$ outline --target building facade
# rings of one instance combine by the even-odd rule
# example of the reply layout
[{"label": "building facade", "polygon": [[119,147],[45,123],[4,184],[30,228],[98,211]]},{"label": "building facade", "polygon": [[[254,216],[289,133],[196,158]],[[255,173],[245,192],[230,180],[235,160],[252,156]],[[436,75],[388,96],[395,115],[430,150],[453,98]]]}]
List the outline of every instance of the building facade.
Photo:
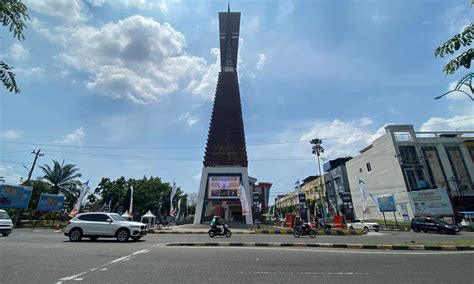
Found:
[{"label": "building facade", "polygon": [[[415,216],[408,192],[430,189],[445,188],[450,198],[454,212],[474,210],[474,192],[473,188],[474,172],[472,151],[468,148],[470,139],[462,136],[474,134],[474,132],[415,132],[412,125],[390,125],[385,127],[386,133],[374,140],[372,144],[361,150],[359,155],[346,163],[348,178],[356,217],[368,219],[383,219],[382,214],[378,210],[376,196],[388,194],[393,194],[397,205],[397,213],[393,214],[385,214],[387,219],[401,218],[400,207],[406,207],[409,218]],[[367,194],[365,211],[362,211],[361,186]]]},{"label": "building facade", "polygon": [[354,219],[353,206],[346,166],[346,162],[350,160],[351,156],[346,158],[338,158],[324,163],[323,168],[325,173],[324,178],[326,191],[328,204],[327,203],[329,216],[338,215],[344,215],[349,220]]}]

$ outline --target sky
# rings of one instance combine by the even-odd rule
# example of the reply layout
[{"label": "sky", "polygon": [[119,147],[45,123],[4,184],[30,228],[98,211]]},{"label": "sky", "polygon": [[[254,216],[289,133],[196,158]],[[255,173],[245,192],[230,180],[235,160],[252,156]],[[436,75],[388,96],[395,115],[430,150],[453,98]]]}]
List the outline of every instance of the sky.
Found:
[{"label": "sky", "polygon": [[[41,149],[44,155],[38,159],[37,165],[52,165],[54,160],[75,164],[93,189],[104,176],[113,180],[123,176],[127,178],[159,177],[165,182],[178,184],[185,193],[198,193],[199,184],[219,66],[218,12],[227,10],[227,1],[209,0],[114,0],[25,0],[29,16],[24,42],[15,40],[4,26],[1,30],[0,58],[14,67],[21,92],[18,96],[0,89],[0,175],[9,183],[18,184],[21,178],[26,179],[34,157],[30,151]],[[434,58],[434,49],[472,22],[474,9],[468,0],[379,1],[375,0],[332,1],[288,0],[231,0],[231,10],[241,12],[241,20],[238,69],[250,175],[262,182],[273,182],[272,197],[292,191],[296,181],[318,173],[317,159],[311,152],[310,140],[317,137],[323,140],[322,162],[339,157],[355,156],[383,132],[386,124],[413,124],[417,131],[474,131],[474,104],[463,94],[451,94],[439,100],[432,99],[454,87],[459,79],[469,72],[465,68],[447,76],[441,71],[450,58]],[[42,176],[41,169],[35,168],[33,178]]]}]

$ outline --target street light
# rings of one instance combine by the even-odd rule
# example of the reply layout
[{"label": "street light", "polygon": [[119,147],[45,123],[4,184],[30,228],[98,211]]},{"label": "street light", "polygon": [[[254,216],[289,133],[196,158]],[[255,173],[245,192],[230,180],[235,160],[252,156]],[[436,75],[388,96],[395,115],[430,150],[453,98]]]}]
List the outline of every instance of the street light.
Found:
[{"label": "street light", "polygon": [[[464,94],[469,97],[471,101],[474,101],[474,97],[471,95],[474,93],[474,89],[472,84],[472,80],[474,76],[474,73],[469,73],[469,74],[463,77],[458,83],[454,89],[447,92],[441,95],[434,98],[436,100],[441,98],[453,92],[460,92]],[[464,86],[462,85],[465,85],[470,88],[471,94],[470,94],[465,91],[460,89]]]}]

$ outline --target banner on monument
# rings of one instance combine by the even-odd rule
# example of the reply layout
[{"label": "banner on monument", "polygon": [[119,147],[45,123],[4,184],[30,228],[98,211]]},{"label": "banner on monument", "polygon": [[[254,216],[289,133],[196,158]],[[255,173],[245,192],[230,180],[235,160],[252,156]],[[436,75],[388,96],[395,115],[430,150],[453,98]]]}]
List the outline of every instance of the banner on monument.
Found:
[{"label": "banner on monument", "polygon": [[240,199],[240,188],[239,190],[240,182],[240,177],[236,176],[209,176],[209,182],[208,199],[218,199],[222,198],[229,199]]}]

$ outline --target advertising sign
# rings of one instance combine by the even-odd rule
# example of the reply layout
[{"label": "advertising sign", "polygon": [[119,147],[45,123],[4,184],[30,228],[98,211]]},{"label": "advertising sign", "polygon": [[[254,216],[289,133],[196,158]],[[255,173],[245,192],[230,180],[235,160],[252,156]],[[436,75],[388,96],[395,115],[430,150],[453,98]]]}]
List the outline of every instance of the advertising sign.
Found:
[{"label": "advertising sign", "polygon": [[31,197],[32,189],[31,187],[20,186],[16,186],[4,184],[0,184],[0,208],[10,208],[23,209],[27,208]]},{"label": "advertising sign", "polygon": [[377,196],[377,202],[379,209],[380,212],[395,212],[397,211],[396,207],[395,198],[393,194],[385,194],[387,195],[383,195]]},{"label": "advertising sign", "polygon": [[240,177],[236,176],[210,176],[209,179],[209,185],[208,198],[212,199],[221,198],[232,199],[236,199],[240,198],[240,192],[239,188],[240,184]]},{"label": "advertising sign", "polygon": [[298,199],[300,204],[305,204],[306,202],[306,194],[304,193],[299,193],[298,195]]},{"label": "advertising sign", "polygon": [[415,213],[415,216],[453,216],[453,211],[450,200],[447,193],[446,189],[443,188],[433,189],[409,192]]},{"label": "advertising sign", "polygon": [[403,217],[403,220],[409,222],[407,221],[411,221],[410,220],[408,213],[408,210],[406,204],[407,203],[401,203],[399,205],[400,207],[400,211]]},{"label": "advertising sign", "polygon": [[63,209],[64,197],[65,196],[60,195],[46,194],[42,193],[38,202],[37,212],[38,211],[45,212],[60,211]]}]

